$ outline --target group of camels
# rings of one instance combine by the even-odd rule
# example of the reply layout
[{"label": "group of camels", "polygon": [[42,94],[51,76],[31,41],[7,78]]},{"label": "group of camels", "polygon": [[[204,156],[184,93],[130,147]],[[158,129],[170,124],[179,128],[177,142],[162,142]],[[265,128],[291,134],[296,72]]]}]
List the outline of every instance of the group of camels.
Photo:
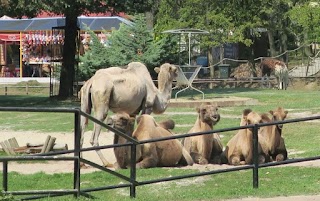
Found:
[{"label": "group of camels", "polygon": [[[108,124],[139,141],[174,135],[173,130],[175,125],[173,119],[160,122],[156,122],[151,113],[158,114],[165,112],[171,97],[173,79],[177,78],[177,66],[167,63],[155,68],[158,75],[158,87],[154,84],[146,66],[140,62],[132,62],[124,67],[111,67],[99,70],[84,84],[80,91],[81,105],[81,110],[90,114],[93,108],[94,117],[101,121],[107,120]],[[239,130],[224,148],[218,133],[209,133],[214,129],[214,125],[221,121],[217,106],[209,104],[203,104],[196,110],[198,115],[194,125],[188,133],[205,132],[209,134],[187,137],[181,141],[177,139],[142,144],[137,146],[136,155],[136,168],[143,168],[186,165],[216,163],[216,164],[227,163],[233,165],[252,164],[252,130],[248,129]],[[276,160],[285,160],[287,156],[284,140],[281,136],[282,125],[266,126],[259,130],[259,159],[260,163]],[[284,120],[288,112],[281,107],[269,112],[271,117],[267,114],[259,114],[249,109],[244,110],[241,120],[240,125],[254,124],[264,122]],[[130,147],[126,146],[113,148],[117,163],[113,164],[107,161],[100,150],[96,150],[102,162],[105,167],[126,168],[130,167]],[[93,133],[90,142],[93,146],[99,146],[98,140],[101,129],[99,124],[94,123]],[[88,121],[87,117],[81,116],[81,148],[83,143],[84,132]],[[115,134],[114,143],[119,144],[127,143],[126,139]],[[115,114],[107,119],[109,109]]]}]

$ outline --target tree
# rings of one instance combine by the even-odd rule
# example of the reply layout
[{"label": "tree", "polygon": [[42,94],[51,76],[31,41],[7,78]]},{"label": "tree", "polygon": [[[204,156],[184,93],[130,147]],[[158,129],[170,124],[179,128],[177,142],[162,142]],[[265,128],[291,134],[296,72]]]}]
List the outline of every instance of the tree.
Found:
[{"label": "tree", "polygon": [[84,79],[85,78],[91,77],[94,72],[102,67],[115,66],[123,66],[132,61],[139,61],[144,63],[149,68],[150,72],[154,71],[150,68],[153,68],[161,63],[161,58],[166,56],[164,46],[166,43],[166,38],[155,40],[152,30],[148,29],[145,17],[142,15],[138,15],[134,17],[132,26],[123,24],[121,24],[119,29],[112,31],[108,38],[108,45],[106,46],[102,45],[96,35],[91,30],[90,32],[92,43],[89,49],[81,59],[81,63],[83,63],[80,69]]},{"label": "tree", "polygon": [[134,9],[139,12],[141,8],[145,9],[149,8],[149,4],[147,4],[143,1],[127,1],[123,0],[119,1],[110,0],[106,1],[88,0],[62,0],[58,1],[36,0],[32,1],[18,0],[1,0],[1,6],[0,11],[4,14],[19,17],[24,16],[33,17],[39,14],[40,12],[45,11],[65,16],[65,40],[63,50],[63,68],[61,69],[59,95],[59,98],[67,98],[73,95],[73,85],[75,74],[75,68],[76,60],[75,56],[76,52],[76,40],[78,28],[77,17],[83,14],[104,12],[109,11],[113,14],[115,14],[121,11],[125,12]]}]

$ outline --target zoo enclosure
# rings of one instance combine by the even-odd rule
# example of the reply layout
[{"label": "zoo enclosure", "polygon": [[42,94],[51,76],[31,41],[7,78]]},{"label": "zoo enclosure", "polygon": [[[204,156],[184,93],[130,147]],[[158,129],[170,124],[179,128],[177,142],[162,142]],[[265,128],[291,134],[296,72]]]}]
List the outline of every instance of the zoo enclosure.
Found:
[{"label": "zoo enclosure", "polygon": [[[259,184],[259,168],[267,167],[320,159],[320,156],[293,159],[289,159],[284,161],[261,164],[258,164],[258,130],[260,127],[272,125],[293,123],[320,119],[320,116],[316,116],[266,123],[228,128],[204,132],[184,134],[148,140],[138,141],[96,119],[88,114],[81,111],[77,108],[70,109],[66,108],[53,108],[11,107],[0,107],[0,112],[31,112],[64,113],[70,113],[74,114],[74,150],[61,151],[44,154],[39,154],[28,156],[6,157],[0,157],[0,161],[3,165],[3,172],[2,191],[4,194],[19,195],[34,195],[31,197],[26,197],[22,200],[40,199],[49,196],[58,196],[72,194],[76,197],[83,195],[88,196],[88,192],[105,190],[128,187],[130,188],[130,197],[136,197],[136,187],[139,186],[161,182],[169,181],[200,176],[217,174],[242,170],[252,169],[253,173],[252,180],[253,184],[253,188],[258,188]],[[136,146],[142,144],[168,140],[173,139],[177,139],[194,136],[233,131],[247,128],[253,129],[253,164],[240,166],[224,169],[190,174],[163,178],[143,181],[137,181],[136,175],[137,173],[135,165],[136,157]],[[46,190],[35,190],[13,191],[8,191],[8,162],[13,161],[21,161],[23,160],[69,160],[74,161],[73,184],[72,189]],[[117,172],[113,171],[91,161],[81,158],[80,154],[81,152],[90,151],[98,149],[107,149],[122,146],[131,146],[131,159],[130,178]],[[110,130],[120,136],[126,138],[129,142],[124,144],[110,145],[96,147],[84,148],[80,149],[80,118],[82,115]],[[124,184],[105,186],[93,188],[81,189],[80,177],[81,175],[80,166],[80,162],[84,163],[106,172],[126,181],[128,182]],[[57,157],[58,155],[74,153],[74,156],[68,157]]]}]

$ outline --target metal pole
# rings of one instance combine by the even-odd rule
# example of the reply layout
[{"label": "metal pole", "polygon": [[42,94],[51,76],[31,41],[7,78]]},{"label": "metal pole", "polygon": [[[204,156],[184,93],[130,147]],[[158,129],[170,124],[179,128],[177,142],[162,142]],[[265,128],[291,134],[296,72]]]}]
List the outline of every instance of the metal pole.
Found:
[{"label": "metal pole", "polygon": [[6,192],[8,191],[8,161],[3,161],[3,191]]},{"label": "metal pole", "polygon": [[135,185],[136,177],[136,144],[132,143],[131,148],[131,159],[130,178],[131,185],[130,188],[130,196],[131,198],[135,198],[136,196],[136,183]]},{"label": "metal pole", "polygon": [[78,190],[76,194],[74,194],[75,197],[79,197],[80,195],[80,137],[81,133],[80,126],[80,114],[79,112],[75,112],[74,119],[74,128],[75,126],[74,133],[75,137],[73,138],[75,139],[74,144],[75,149],[74,156],[78,158],[78,160],[74,160],[74,189],[76,189]]},{"label": "metal pole", "polygon": [[258,184],[259,180],[258,175],[258,170],[259,166],[258,161],[259,163],[258,158],[259,154],[258,153],[258,126],[256,125],[254,125],[253,132],[253,166],[254,164],[253,171],[253,188],[258,188]]},{"label": "metal pole", "polygon": [[191,33],[188,33],[189,43],[189,67],[191,64]]}]

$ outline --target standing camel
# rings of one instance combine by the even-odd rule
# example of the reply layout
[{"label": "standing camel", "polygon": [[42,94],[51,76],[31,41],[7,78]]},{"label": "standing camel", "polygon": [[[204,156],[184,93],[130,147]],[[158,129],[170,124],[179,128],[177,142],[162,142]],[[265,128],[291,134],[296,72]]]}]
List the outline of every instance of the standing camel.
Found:
[{"label": "standing camel", "polygon": [[[114,67],[98,70],[83,86],[80,91],[81,103],[81,109],[82,111],[90,114],[93,107],[93,109],[95,118],[101,121],[105,120],[110,109],[113,113],[120,112],[125,112],[133,116],[135,116],[141,112],[150,114],[152,112],[158,114],[163,113],[167,107],[171,97],[173,79],[177,76],[177,67],[168,63],[163,64],[159,67],[156,67],[155,70],[158,74],[158,89],[154,84],[147,67],[143,63],[137,62],[132,62],[128,64],[127,68]],[[90,142],[93,146],[99,146],[98,138],[102,127],[98,124],[94,123],[93,133]],[[87,118],[81,115],[81,148],[83,143],[84,132],[88,122]],[[112,164],[107,161],[100,150],[95,150],[102,161],[103,165],[107,167],[112,167]]]},{"label": "standing camel", "polygon": [[268,80],[272,72],[274,72],[275,76],[277,79],[278,89],[287,89],[289,82],[288,68],[287,67],[285,63],[279,60],[272,58],[265,58],[261,60],[260,66],[262,74],[262,77],[267,76],[267,78]]}]

